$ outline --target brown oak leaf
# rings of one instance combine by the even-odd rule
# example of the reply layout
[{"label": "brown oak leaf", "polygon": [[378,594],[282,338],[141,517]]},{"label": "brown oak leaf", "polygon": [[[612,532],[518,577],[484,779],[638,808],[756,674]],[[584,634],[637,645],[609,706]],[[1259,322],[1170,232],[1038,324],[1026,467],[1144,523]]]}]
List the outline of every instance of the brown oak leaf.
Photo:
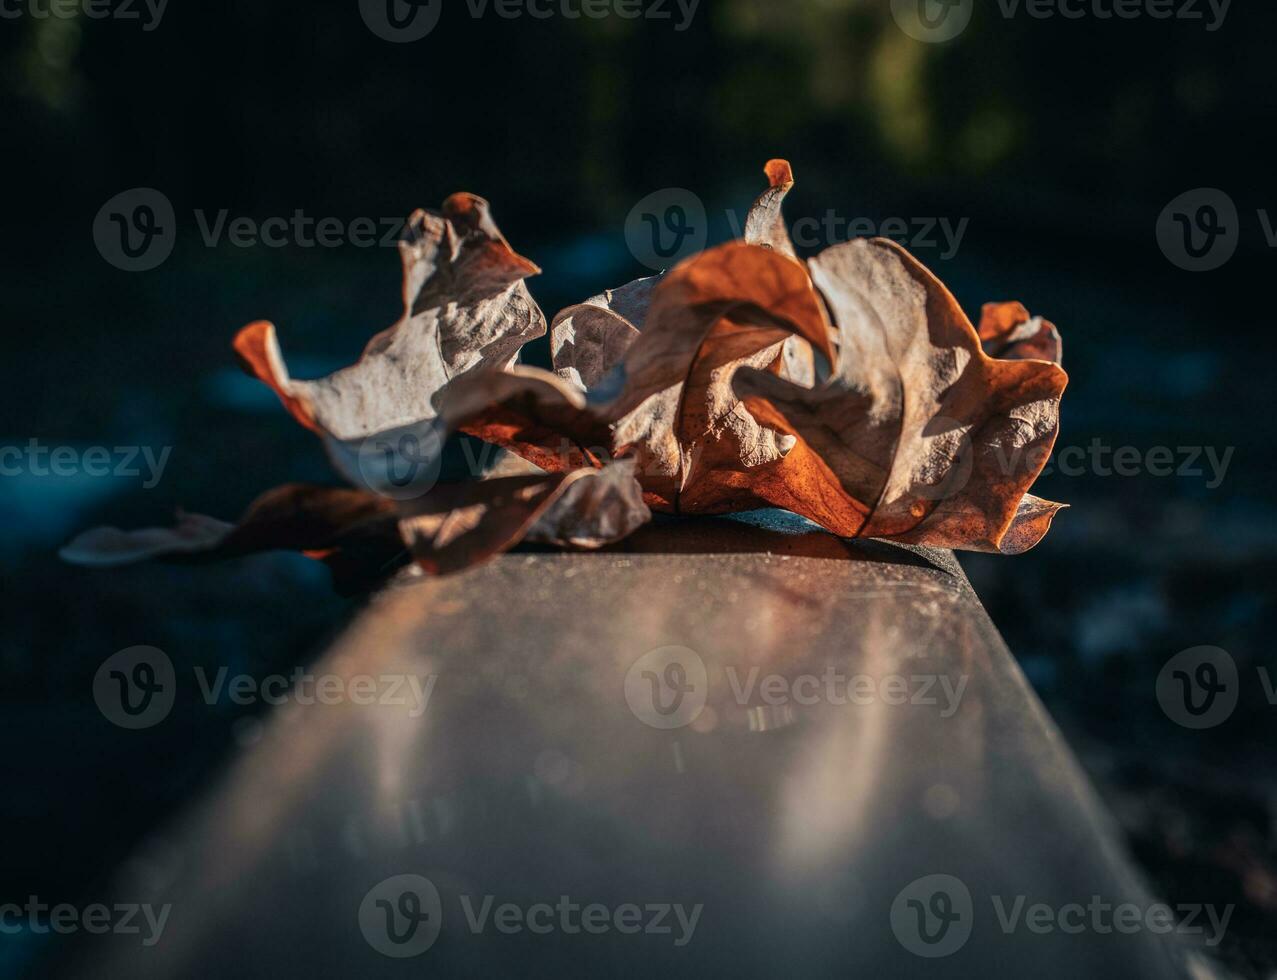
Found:
[{"label": "brown oak leaf", "polygon": [[653,291],[663,278],[663,274],[646,277],[564,309],[553,320],[550,330],[552,364],[556,373],[566,381],[583,390],[593,388],[614,368],[643,327]]},{"label": "brown oak leaf", "polygon": [[[651,518],[649,507],[677,513],[724,513],[775,505],[808,518],[837,534],[1014,554],[1036,545],[1061,506],[1027,494],[1055,442],[1063,386],[1060,332],[1016,302],[987,304],[975,329],[942,283],[905,250],[889,241],[860,239],[828,249],[808,263],[798,261],[781,212],[794,175],[786,160],[771,160],[765,169],[769,185],[747,213],[742,239],[703,251],[666,272],[603,293],[562,311],[551,324],[552,372],[515,364],[522,344],[547,332],[544,318],[523,281],[540,270],[509,247],[481,198],[461,193],[446,199],[440,215],[414,212],[402,241],[403,313],[395,324],[372,338],[356,364],[314,382],[291,379],[269,322],[243,328],[233,344],[245,369],[271,387],[295,419],[321,436],[334,465],[358,490],[286,485],[259,497],[237,525],[181,513],[176,527],[129,532],[104,527],[82,534],[62,550],[67,561],[108,567],[153,558],[198,561],[287,547],[326,561],[340,586],[364,587],[412,557],[430,574],[460,570],[525,540],[592,549],[620,539]],[[444,440],[458,430],[512,450],[538,471],[435,487]]]},{"label": "brown oak leaf", "polygon": [[[747,216],[743,237],[746,242],[772,248],[792,258],[798,258],[785,224],[782,211],[783,202],[794,185],[794,176],[790,163],[782,158],[768,161],[764,169],[770,186],[754,204]],[[812,346],[799,336],[790,336],[784,343],[781,359],[776,363],[777,373],[802,385],[811,386],[816,380],[814,354]]]},{"label": "brown oak leaf", "polygon": [[534,368],[478,375],[454,383],[440,400],[446,415],[459,420],[486,400],[487,406],[459,423],[462,431],[513,450],[548,470],[563,470],[609,458],[633,457],[649,505],[665,511],[726,512],[765,505],[752,488],[753,478],[784,458],[794,440],[758,424],[740,404],[730,387],[732,373],[746,365],[775,369],[785,340],[795,333],[832,361],[828,321],[803,265],[772,249],[733,241],[695,256],[668,272],[653,292],[642,330],[607,377],[583,398],[569,381]]},{"label": "brown oak leaf", "polygon": [[630,464],[620,463],[599,469],[584,468],[568,472],[521,475],[439,487],[427,495],[404,506],[399,529],[417,563],[429,574],[447,574],[475,565],[525,540],[582,548],[597,548],[622,538],[651,518]]},{"label": "brown oak leaf", "polygon": [[1056,364],[1037,360],[1001,360],[985,355],[975,330],[943,284],[905,250],[891,241],[859,239],[828,249],[810,263],[813,280],[829,304],[841,338],[837,368],[828,382],[814,389],[800,387],[762,371],[740,372],[735,388],[762,423],[791,433],[808,446],[821,465],[811,469],[814,484],[807,499],[789,507],[841,535],[883,538],[944,547],[1017,553],[1035,545],[1060,506],[1025,494],[1043,466],[1058,431],[1058,405],[1068,377]]},{"label": "brown oak leaf", "polygon": [[403,270],[403,313],[395,324],[372,338],[358,362],[322,379],[298,381],[289,376],[271,322],[259,321],[244,327],[233,343],[244,369],[271,387],[299,422],[324,436],[339,440],[357,440],[375,433],[428,420],[436,416],[435,396],[450,381],[477,370],[510,366],[523,343],[545,334],[545,319],[522,280],[539,272],[538,267],[513,251],[492,220],[486,200],[467,194],[454,194],[444,202],[441,216],[418,210],[409,219],[399,247]]},{"label": "brown oak leaf", "polygon": [[991,356],[1009,359],[1040,359],[1062,364],[1062,339],[1055,325],[1039,317],[1032,317],[1022,303],[1014,302],[985,303],[977,331],[985,353]]},{"label": "brown oak leaf", "polygon": [[773,368],[789,333],[798,334],[832,361],[826,316],[802,264],[770,248],[734,241],[690,258],[670,272],[654,294],[646,325],[619,365],[615,381],[620,393],[600,409],[613,424],[614,452],[619,456],[636,455],[641,480],[652,504],[662,510],[711,513],[759,506],[750,482],[754,472],[785,457],[792,440],[761,424],[742,407],[731,387],[732,374],[744,367]]},{"label": "brown oak leaf", "polygon": [[[555,317],[550,329],[552,362],[555,372],[569,382],[585,389],[594,388],[617,365],[644,327],[654,292],[666,273],[635,281],[564,309]],[[797,258],[780,212],[783,202],[794,182],[792,170],[787,160],[768,161],[765,171],[770,186],[753,204],[746,217],[743,238],[745,242],[773,249],[791,258]],[[813,378],[813,362],[810,346],[797,335],[785,339],[784,358],[777,365],[785,376],[810,384]]]},{"label": "brown oak leaf", "polygon": [[234,525],[205,515],[180,512],[175,526],[124,531],[114,527],[100,527],[84,532],[60,549],[59,556],[69,563],[93,567],[115,567],[156,559],[184,562],[205,562],[245,556],[272,550],[298,551],[328,564],[340,592],[354,591],[362,583],[375,581],[406,561],[406,550],[397,533],[394,502],[361,490],[289,483],[271,490],[256,499]]}]

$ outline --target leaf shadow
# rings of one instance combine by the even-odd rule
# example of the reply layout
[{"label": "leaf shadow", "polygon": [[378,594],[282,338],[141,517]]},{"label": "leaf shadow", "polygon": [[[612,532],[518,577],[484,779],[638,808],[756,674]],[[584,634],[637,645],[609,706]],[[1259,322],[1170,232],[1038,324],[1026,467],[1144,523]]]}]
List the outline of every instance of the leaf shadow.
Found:
[{"label": "leaf shadow", "polygon": [[[951,553],[943,550],[877,540],[840,538],[799,515],[777,509],[765,509],[730,515],[687,517],[657,514],[652,521],[622,541],[602,549],[597,553],[612,555],[623,553],[685,555],[774,555],[891,565],[928,570],[950,578],[962,578],[962,573]],[[523,545],[519,551],[550,552],[560,550],[549,546]]]}]

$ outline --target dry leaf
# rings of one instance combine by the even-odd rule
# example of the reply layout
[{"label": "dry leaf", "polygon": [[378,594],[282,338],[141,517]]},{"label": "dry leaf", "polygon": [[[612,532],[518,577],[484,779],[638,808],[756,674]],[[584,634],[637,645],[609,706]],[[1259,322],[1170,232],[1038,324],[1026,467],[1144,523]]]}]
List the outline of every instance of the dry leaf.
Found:
[{"label": "dry leaf", "polygon": [[[765,172],[770,186],[751,208],[745,224],[744,239],[747,243],[764,245],[792,258],[797,256],[784,221],[782,211],[783,202],[794,184],[794,176],[789,161],[774,158],[765,165]],[[780,360],[776,363],[776,370],[781,376],[806,386],[814,385],[816,378],[814,355],[811,345],[799,336],[791,336],[785,340]]]},{"label": "dry leaf", "polygon": [[[765,505],[749,486],[754,472],[782,459],[792,441],[758,425],[739,405],[730,387],[731,376],[741,365],[781,369],[783,350],[811,377],[811,340],[832,360],[828,321],[803,266],[784,253],[792,253],[779,218],[780,204],[793,181],[787,164],[775,160],[767,167],[772,186],[755,204],[747,224],[758,244],[734,242],[700,254],[661,276],[641,280],[561,312],[551,333],[560,385],[534,367],[455,381],[439,399],[441,414],[462,431],[511,450],[550,472],[635,455],[649,503],[665,511],[723,512]],[[620,314],[621,310],[641,320],[641,332]],[[582,388],[590,389],[588,402],[571,396]],[[803,376],[799,366],[784,376]]]},{"label": "dry leaf", "polygon": [[1028,310],[1019,302],[986,303],[983,307],[978,332],[984,350],[989,356],[1010,359],[1040,359],[1062,364],[1062,340],[1057,328],[1051,323],[1039,317],[1031,317]]},{"label": "dry leaf", "polygon": [[[654,291],[666,274],[640,279],[565,309],[556,316],[550,328],[552,362],[555,371],[568,382],[584,389],[595,388],[620,361],[628,348],[644,327]],[[745,222],[744,241],[773,249],[792,258],[796,256],[781,214],[782,203],[793,185],[792,169],[786,160],[772,160],[764,167],[770,186],[751,207]],[[810,346],[796,335],[785,339],[784,376],[810,384],[814,376]]]},{"label": "dry leaf", "polygon": [[[768,187],[747,214],[743,239],[695,255],[670,271],[604,293],[560,312],[550,334],[555,373],[514,365],[521,345],[545,332],[545,321],[522,281],[540,270],[509,248],[481,198],[458,193],[444,203],[442,216],[415,212],[401,243],[404,312],[396,324],[372,338],[358,363],[316,382],[290,379],[270,323],[251,323],[234,345],[246,369],[272,387],[296,420],[321,435],[337,470],[367,491],[284,486],[261,497],[237,525],[185,514],[174,528],[127,532],[105,527],[83,534],[62,550],[68,562],[109,566],[158,557],[194,561],[275,548],[295,548],[327,562],[342,585],[364,586],[411,555],[431,574],[461,570],[526,539],[593,548],[620,539],[651,517],[647,506],[682,513],[722,513],[768,506],[784,507],[842,535],[877,537],[938,546],[1017,553],[1037,544],[1060,506],[1027,494],[1054,442],[1063,387],[1058,330],[1017,303],[987,304],[977,332],[941,283],[901,247],[884,240],[859,240],[831,248],[805,265],[796,258],[781,212],[794,177],[786,160],[767,164]],[[445,438],[458,430],[512,450],[542,471],[434,488]],[[816,353],[831,370],[817,386]]]},{"label": "dry leaf", "polygon": [[460,431],[513,452],[548,472],[562,472],[590,466],[599,467],[611,458],[612,435],[607,422],[589,403],[577,388],[556,375],[531,366],[517,366],[511,371],[487,374],[458,382],[441,399],[445,414]]},{"label": "dry leaf", "polygon": [[936,546],[1017,553],[1037,543],[1060,506],[1025,495],[1040,471],[1058,431],[1058,405],[1067,377],[1057,365],[1040,361],[992,359],[984,353],[974,329],[944,286],[906,251],[891,241],[861,239],[830,248],[810,263],[813,279],[830,305],[842,342],[835,376],[817,389],[805,389],[761,371],[741,372],[735,386],[759,421],[795,434],[812,452],[812,487],[805,500],[787,505],[841,535],[887,538]]},{"label": "dry leaf", "polygon": [[[791,253],[779,209],[793,179],[787,163],[772,160],[767,169],[771,187],[752,208],[747,226],[759,245],[730,244],[693,258],[671,273],[639,280],[561,312],[551,333],[559,381],[536,369],[523,367],[504,372],[477,372],[451,381],[434,395],[432,416],[355,443],[330,441],[329,449],[340,471],[358,485],[384,492],[414,470],[426,484],[437,474],[437,458],[447,434],[456,429],[509,449],[551,472],[565,471],[636,452],[649,501],[662,509],[679,510],[683,493],[691,493],[689,509],[723,511],[761,505],[749,488],[749,471],[781,459],[792,442],[758,426],[738,404],[730,388],[730,376],[739,366],[768,366],[788,377],[811,375],[811,346],[803,335],[816,339],[826,357],[831,357],[827,320],[802,266],[784,254]],[[634,318],[654,338],[639,343],[640,331],[622,313]],[[572,394],[590,387],[590,403]],[[778,325],[787,317],[798,317],[797,327]]]},{"label": "dry leaf", "polygon": [[783,219],[782,204],[794,184],[794,176],[789,161],[774,158],[765,165],[765,173],[769,182],[769,187],[754,204],[747,216],[743,237],[746,242],[770,247],[792,258],[797,256]]},{"label": "dry leaf", "polygon": [[550,327],[551,358],[555,372],[567,382],[583,390],[593,388],[614,368],[643,327],[654,289],[663,278],[663,274],[640,279],[565,309],[556,316]]},{"label": "dry leaf", "polygon": [[509,477],[439,487],[424,497],[405,506],[399,529],[415,560],[429,574],[448,574],[478,564],[526,539],[594,548],[624,537],[651,518],[631,471],[621,465],[600,469],[582,469],[569,472]]},{"label": "dry leaf", "polygon": [[593,549],[621,540],[651,519],[651,513],[643,500],[642,489],[635,477],[634,460],[623,460],[596,470],[580,471],[583,475],[566,486],[561,497],[540,517],[528,532],[526,540],[577,548]]},{"label": "dry leaf", "polygon": [[612,370],[640,332],[629,320],[593,300],[562,310],[551,324],[551,356],[556,374],[581,391],[594,387]]},{"label": "dry leaf", "polygon": [[358,486],[397,498],[415,498],[430,490],[438,476],[446,437],[457,430],[514,452],[546,471],[555,472],[602,464],[611,438],[606,424],[588,409],[583,393],[549,371],[519,364],[507,371],[477,371],[450,383],[436,395],[437,414],[422,422],[378,433],[358,441],[326,440],[330,461],[346,479]]},{"label": "dry leaf", "polygon": [[734,241],[680,263],[656,290],[645,328],[619,366],[621,394],[604,410],[615,423],[614,440],[618,455],[635,454],[648,500],[660,509],[711,512],[758,506],[746,479],[750,471],[781,459],[791,441],[762,426],[741,407],[730,386],[732,375],[742,366],[768,367],[776,361],[788,333],[799,334],[832,360],[824,311],[801,264],[765,247]]},{"label": "dry leaf", "polygon": [[339,585],[386,574],[394,568],[394,556],[405,553],[394,523],[394,502],[363,491],[291,483],[271,490],[254,501],[236,525],[202,515],[179,512],[175,527],[125,531],[112,527],[101,527],[82,533],[60,550],[59,556],[69,563],[94,567],[115,567],[155,559],[194,562],[226,559],[272,550],[298,551],[329,564]]},{"label": "dry leaf", "polygon": [[236,525],[203,515],[178,511],[176,524],[171,528],[151,528],[128,531],[109,526],[97,527],[81,533],[59,550],[59,556],[69,563],[93,567],[115,567],[168,556],[217,555],[221,546],[236,529]]},{"label": "dry leaf", "polygon": [[399,247],[403,269],[403,313],[396,324],[371,339],[358,363],[319,380],[291,380],[277,343],[273,325],[262,320],[243,328],[233,345],[247,371],[273,388],[299,423],[336,440],[357,440],[382,431],[420,423],[436,416],[434,397],[449,381],[477,370],[510,366],[523,343],[545,334],[545,319],[522,281],[541,270],[511,249],[491,218],[487,201],[469,194],[455,194],[444,202],[442,216],[417,211],[411,216]]}]

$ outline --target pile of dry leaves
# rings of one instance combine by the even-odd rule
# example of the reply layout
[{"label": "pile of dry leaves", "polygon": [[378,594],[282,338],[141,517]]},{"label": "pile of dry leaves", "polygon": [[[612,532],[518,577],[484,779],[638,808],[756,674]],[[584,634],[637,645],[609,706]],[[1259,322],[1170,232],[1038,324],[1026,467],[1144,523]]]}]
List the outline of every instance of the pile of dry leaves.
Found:
[{"label": "pile of dry leaves", "polygon": [[[351,585],[412,558],[428,573],[456,572],[526,540],[590,549],[623,539],[657,512],[716,515],[764,507],[784,507],[839,535],[1016,554],[1038,543],[1060,506],[1028,494],[1058,433],[1059,400],[1066,383],[1056,328],[1016,303],[987,304],[975,329],[944,285],[905,250],[887,239],[859,239],[831,247],[806,263],[796,258],[780,210],[793,181],[788,162],[776,160],[765,168],[770,185],[750,210],[743,238],[697,254],[666,273],[622,286],[562,311],[549,326],[553,372],[517,364],[521,346],[547,332],[546,320],[524,283],[540,269],[511,249],[478,196],[453,194],[438,213],[414,212],[399,247],[403,266],[403,313],[396,324],[372,337],[358,363],[314,382],[291,379],[270,322],[253,322],[233,343],[244,368],[275,391],[288,412],[322,441],[335,467],[356,489],[292,484],[266,492],[235,525],[182,513],[175,528],[128,532],[103,527],[82,534],[61,551],[68,561],[105,567],[152,558],[219,558],[278,548],[299,550],[330,563],[340,584]],[[446,436],[459,431],[508,449],[532,464],[522,474],[436,484]]]}]

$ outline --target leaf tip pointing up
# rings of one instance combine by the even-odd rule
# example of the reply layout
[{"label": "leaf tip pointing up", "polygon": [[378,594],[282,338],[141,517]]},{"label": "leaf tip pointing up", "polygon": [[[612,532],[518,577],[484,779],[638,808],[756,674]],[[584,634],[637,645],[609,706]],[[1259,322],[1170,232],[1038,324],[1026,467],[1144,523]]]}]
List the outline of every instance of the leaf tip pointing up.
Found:
[{"label": "leaf tip pointing up", "polygon": [[458,192],[451,195],[443,202],[442,213],[462,237],[477,235],[489,240],[499,247],[511,281],[540,274],[542,270],[534,263],[515,252],[509,245],[492,218],[490,205],[486,199],[467,192]]},{"label": "leaf tip pointing up", "polygon": [[794,184],[794,178],[792,168],[788,160],[777,158],[768,161],[765,167],[765,173],[772,188],[783,187],[787,189]]}]

